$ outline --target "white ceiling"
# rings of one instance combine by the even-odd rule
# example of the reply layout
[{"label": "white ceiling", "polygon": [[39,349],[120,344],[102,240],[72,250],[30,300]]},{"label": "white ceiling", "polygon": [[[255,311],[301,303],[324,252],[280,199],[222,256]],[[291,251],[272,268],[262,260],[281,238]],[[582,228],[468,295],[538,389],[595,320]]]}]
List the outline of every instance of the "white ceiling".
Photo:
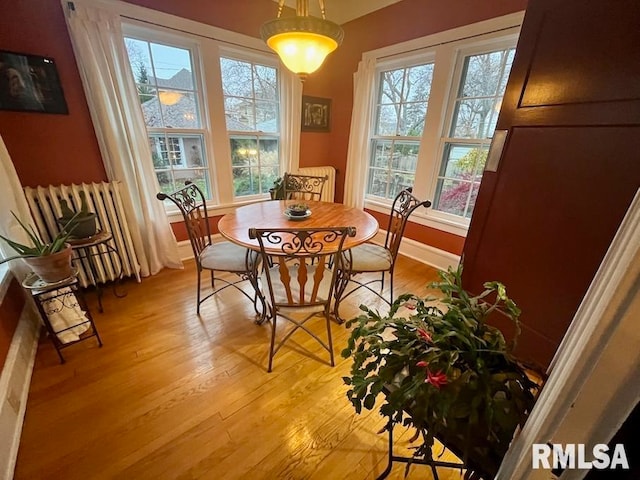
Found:
[{"label": "white ceiling", "polygon": [[[338,24],[343,24],[354,19],[402,0],[325,0],[325,10],[327,19]],[[318,0],[309,0],[309,13],[313,16],[320,17],[320,10]],[[295,9],[296,7],[296,0],[285,0],[285,5]],[[277,3],[278,0],[273,0]]]}]

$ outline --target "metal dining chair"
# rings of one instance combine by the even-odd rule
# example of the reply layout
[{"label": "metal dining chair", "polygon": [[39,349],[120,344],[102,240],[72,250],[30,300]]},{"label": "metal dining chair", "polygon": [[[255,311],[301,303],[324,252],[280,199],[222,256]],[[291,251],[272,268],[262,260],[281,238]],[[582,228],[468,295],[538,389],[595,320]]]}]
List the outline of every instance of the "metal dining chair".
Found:
[{"label": "metal dining chair", "polygon": [[[258,305],[259,297],[256,279],[259,257],[258,253],[227,241],[212,243],[211,232],[205,197],[201,189],[194,183],[187,181],[183,187],[169,194],[159,193],[155,196],[161,201],[169,200],[177,206],[183,216],[185,226],[188,234],[197,268],[197,313],[200,314],[200,305],[210,297],[231,286],[238,290],[252,301],[257,314],[259,314]],[[212,291],[201,299],[201,275],[203,270],[210,270]],[[237,284],[248,280],[254,288],[254,294],[253,298],[241,288]],[[235,281],[231,281],[216,275],[216,272],[230,272],[240,277]],[[215,285],[216,281],[223,284],[218,289]]]},{"label": "metal dining chair", "polygon": [[[343,322],[338,312],[341,301],[362,287],[366,288],[390,305],[393,301],[393,274],[399,249],[408,220],[411,215],[417,208],[422,207],[428,208],[432,203],[428,200],[421,201],[412,194],[412,187],[400,191],[394,199],[391,210],[384,245],[379,245],[368,242],[349,249],[343,253],[343,260],[338,275],[335,291],[334,316],[338,322]],[[355,275],[381,273],[381,277],[362,281],[355,280]],[[383,296],[385,273],[388,273],[390,279],[389,300]],[[369,285],[380,282],[380,292],[375,290]],[[355,287],[346,293],[344,293],[350,282],[355,283]]]},{"label": "metal dining chair", "polygon": [[[272,327],[268,363],[268,372],[272,371],[273,357],[296,331],[303,330],[313,338],[329,353],[331,366],[335,365],[331,332],[330,305],[333,296],[337,267],[341,261],[344,241],[347,236],[355,237],[355,227],[336,227],[334,228],[313,228],[261,229],[253,228],[249,230],[249,238],[258,240],[264,269],[259,282],[268,290],[268,297],[266,301],[267,315]],[[307,326],[307,321],[321,313],[326,319],[327,339],[326,343]],[[277,325],[278,317],[293,325],[286,333],[282,333],[276,346]],[[269,266],[269,259],[273,259],[273,266]]]},{"label": "metal dining chair", "polygon": [[284,198],[287,199],[310,200],[320,201],[325,184],[328,180],[328,176],[313,176],[309,175],[285,173],[283,178],[284,192]]}]

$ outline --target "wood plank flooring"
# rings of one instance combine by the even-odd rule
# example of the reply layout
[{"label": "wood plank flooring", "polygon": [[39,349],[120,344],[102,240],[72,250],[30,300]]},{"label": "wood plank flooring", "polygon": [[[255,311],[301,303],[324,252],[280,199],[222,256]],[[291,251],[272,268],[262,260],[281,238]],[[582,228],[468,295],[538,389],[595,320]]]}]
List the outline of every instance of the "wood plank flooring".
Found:
[{"label": "wood plank flooring", "polygon": [[[270,324],[253,324],[253,309],[245,297],[230,289],[202,304],[200,317],[195,314],[195,268],[193,262],[186,262],[184,270],[166,270],[139,283],[125,282],[126,298],[116,298],[108,288],[103,292],[104,313],[98,314],[94,291],[86,294],[104,345],[101,349],[93,338],[62,351],[68,363],[61,365],[50,341],[43,335],[38,348],[15,473],[15,479],[271,479],[375,479],[386,467],[386,435],[378,434],[385,420],[374,410],[357,416],[346,397],[342,376],[348,373],[351,362],[339,356],[349,334],[344,325],[332,324],[337,366],[329,367],[327,352],[303,332],[297,332],[274,358],[274,372],[266,373]],[[426,283],[436,279],[436,270],[410,259],[400,258],[396,271],[396,295],[407,291],[426,296]],[[362,289],[344,302],[340,312],[346,319],[357,315],[360,302],[384,310],[384,304]],[[398,454],[407,454],[411,432],[396,428]],[[433,478],[427,467],[413,466],[407,479]],[[324,319],[312,319],[313,331],[325,338]],[[459,471],[440,469],[440,479],[461,479]],[[395,465],[389,479],[404,478],[404,465]]]}]

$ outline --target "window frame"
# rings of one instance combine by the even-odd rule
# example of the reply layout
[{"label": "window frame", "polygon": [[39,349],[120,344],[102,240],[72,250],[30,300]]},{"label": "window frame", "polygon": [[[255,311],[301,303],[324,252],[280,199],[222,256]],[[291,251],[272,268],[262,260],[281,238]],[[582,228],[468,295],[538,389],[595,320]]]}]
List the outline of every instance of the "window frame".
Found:
[{"label": "window frame", "polygon": [[[465,56],[500,49],[501,45],[516,47],[524,12],[519,12],[496,18],[364,53],[363,59],[371,58],[376,61],[376,76],[371,100],[373,108],[369,128],[370,150],[375,134],[375,104],[379,91],[379,72],[398,66],[408,66],[415,63],[417,58],[419,63],[428,63],[429,55],[435,58],[431,89],[424,129],[420,142],[415,179],[429,179],[423,182],[417,181],[414,187],[414,194],[420,198],[433,199],[436,191],[438,174],[443,160],[445,141],[449,134]],[[470,223],[470,219],[430,209],[416,211],[412,216],[412,222],[465,237]],[[392,201],[366,194],[366,184],[364,202],[365,208],[389,215]],[[370,151],[367,157],[366,182],[369,174]]]},{"label": "window frame", "polygon": [[[422,135],[414,137],[402,136],[379,135],[377,132],[377,123],[378,119],[377,108],[379,101],[382,73],[386,71],[404,69],[422,65],[434,65],[434,75],[435,73],[435,52],[429,51],[420,54],[404,55],[381,62],[377,65],[375,73],[374,94],[372,100],[373,106],[372,110],[373,114],[369,124],[370,133],[369,137],[370,147],[370,153],[367,159],[367,174],[365,180],[365,199],[369,199],[376,203],[389,204],[389,209],[394,199],[383,199],[380,197],[366,193],[368,181],[371,170],[371,161],[374,154],[374,146],[377,141],[389,141],[414,142],[418,142],[418,154],[417,163],[420,164],[420,146],[426,130],[426,116]],[[427,105],[427,112],[429,112],[432,92],[430,91],[429,98]],[[415,176],[419,170],[416,168]]]},{"label": "window frame", "polygon": [[[230,133],[226,129],[220,61],[220,57],[228,57],[275,68],[278,82],[279,115],[277,136],[279,140],[279,169],[284,172],[285,164],[281,148],[282,136],[281,130],[284,123],[282,67],[276,55],[266,50],[262,43],[254,45],[254,40],[243,35],[181,19],[175,21],[151,22],[151,18],[158,14],[155,12],[143,20],[141,16],[122,18],[121,22],[123,37],[136,38],[143,41],[160,43],[190,50],[193,64],[194,89],[198,97],[197,107],[200,111],[201,123],[200,131],[203,136],[203,147],[208,166],[207,174],[212,192],[212,198],[206,202],[210,213],[221,215],[235,211],[238,206],[269,198],[269,191],[256,195],[235,197],[233,191],[233,183],[230,146]],[[170,222],[180,221],[182,217],[175,205],[164,205]],[[176,129],[170,129],[172,133],[197,134],[195,129]],[[154,132],[145,125],[145,130],[150,134]],[[216,38],[211,36],[211,30],[217,32]],[[136,82],[132,76],[132,86]],[[137,12],[141,9],[133,7]]]}]

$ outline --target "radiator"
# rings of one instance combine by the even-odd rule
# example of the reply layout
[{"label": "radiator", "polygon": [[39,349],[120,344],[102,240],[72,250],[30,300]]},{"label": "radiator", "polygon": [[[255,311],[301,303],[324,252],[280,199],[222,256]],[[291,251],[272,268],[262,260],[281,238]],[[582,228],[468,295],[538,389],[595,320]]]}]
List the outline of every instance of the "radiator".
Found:
[{"label": "radiator", "polygon": [[335,192],[336,170],[333,166],[321,166],[319,167],[307,167],[299,168],[297,173],[315,176],[328,176],[328,179],[324,186],[321,198],[322,201],[333,202],[335,198]]},{"label": "radiator", "polygon": [[110,246],[116,249],[119,255],[109,252],[104,244],[91,248],[91,256],[98,277],[94,279],[86,258],[73,263],[79,268],[78,277],[82,287],[116,280],[121,269],[123,276],[134,276],[140,282],[140,268],[128,227],[124,208],[120,193],[121,185],[118,181],[75,185],[66,185],[31,188],[25,187],[24,192],[39,234],[46,242],[60,229],[57,220],[61,216],[60,199],[66,199],[71,210],[80,210],[80,190],[85,192],[89,209],[97,214],[97,225],[99,230],[112,232],[113,238],[109,242]]}]

